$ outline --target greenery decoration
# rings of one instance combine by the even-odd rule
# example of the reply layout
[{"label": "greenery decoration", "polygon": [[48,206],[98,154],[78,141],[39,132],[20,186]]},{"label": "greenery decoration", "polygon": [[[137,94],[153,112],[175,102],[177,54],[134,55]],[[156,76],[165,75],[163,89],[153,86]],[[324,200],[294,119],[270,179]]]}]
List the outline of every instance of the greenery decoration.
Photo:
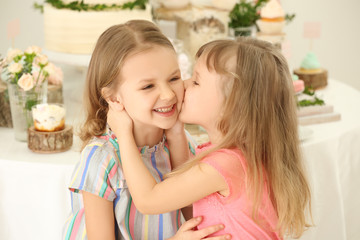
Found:
[{"label": "greenery decoration", "polygon": [[[58,9],[67,9],[77,11],[102,11],[106,10],[125,9],[129,9],[131,10],[135,8],[144,9],[146,9],[146,5],[148,1],[149,0],[140,0],[130,1],[121,5],[119,4],[105,5],[107,4],[88,4],[84,3],[84,0],[78,1],[74,1],[69,3],[65,3],[61,0],[45,0],[44,2],[49,4]],[[40,10],[43,14],[43,4],[34,3],[34,8]]]},{"label": "greenery decoration", "polygon": [[240,2],[236,4],[232,10],[229,15],[230,19],[229,26],[231,28],[246,27],[253,26],[258,19],[260,19],[260,14],[259,12],[260,8],[269,0],[259,0],[256,2],[249,2],[245,0],[241,0]]},{"label": "greenery decoration", "polygon": [[316,96],[315,95],[315,90],[311,87],[307,87],[307,85],[302,93],[310,96],[314,96],[314,99],[311,100],[307,99],[302,100],[297,103],[299,107],[313,106],[316,105],[323,105],[325,104],[324,100],[321,99]]}]

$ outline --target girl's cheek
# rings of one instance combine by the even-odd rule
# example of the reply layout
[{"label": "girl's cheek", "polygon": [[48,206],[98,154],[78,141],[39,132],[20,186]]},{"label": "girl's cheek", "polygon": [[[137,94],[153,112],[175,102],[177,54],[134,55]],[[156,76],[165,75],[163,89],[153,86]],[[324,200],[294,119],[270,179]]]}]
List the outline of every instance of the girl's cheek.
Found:
[{"label": "girl's cheek", "polygon": [[181,102],[183,101],[184,95],[184,86],[182,82],[181,81],[181,85],[180,83],[176,90],[178,98],[178,101]]}]

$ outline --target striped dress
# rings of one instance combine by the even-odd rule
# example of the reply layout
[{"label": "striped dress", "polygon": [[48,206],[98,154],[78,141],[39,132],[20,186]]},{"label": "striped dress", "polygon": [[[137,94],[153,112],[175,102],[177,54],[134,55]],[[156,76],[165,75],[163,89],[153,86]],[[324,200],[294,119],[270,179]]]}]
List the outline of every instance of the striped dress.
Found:
[{"label": "striped dress", "polygon": [[[182,218],[180,210],[158,215],[144,215],[137,210],[133,202],[122,171],[119,148],[115,136],[108,127],[106,131],[102,136],[93,138],[83,150],[81,154],[81,159],[75,167],[69,188],[70,189],[72,212],[64,227],[64,234],[63,238],[71,240],[76,239],[87,239],[85,223],[84,208],[80,190],[86,191],[97,195],[108,200],[113,201],[116,224],[115,229],[116,239],[130,239],[134,240],[141,239],[147,240],[166,239],[174,235],[177,231],[182,222]],[[163,180],[163,175],[171,171],[171,165],[169,157],[169,152],[165,138],[160,143],[150,148],[146,147],[139,148],[143,161],[157,182]],[[194,154],[194,145],[192,141],[189,144],[190,149]]]}]

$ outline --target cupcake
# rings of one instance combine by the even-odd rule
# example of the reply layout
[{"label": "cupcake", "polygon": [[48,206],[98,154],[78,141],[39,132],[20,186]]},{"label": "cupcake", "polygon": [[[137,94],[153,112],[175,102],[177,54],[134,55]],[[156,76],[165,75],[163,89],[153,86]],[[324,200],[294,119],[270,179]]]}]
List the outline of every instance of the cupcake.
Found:
[{"label": "cupcake", "polygon": [[300,79],[304,80],[305,86],[311,87],[314,89],[318,89],[326,86],[327,84],[327,77],[328,75],[327,70],[323,69],[320,64],[315,53],[311,52],[308,52],[302,62],[299,69],[294,70],[294,74],[296,74]]},{"label": "cupcake", "polygon": [[262,17],[256,22],[261,32],[265,34],[281,34],[283,29],[285,25],[285,13],[280,4],[277,0],[271,0],[261,9],[260,13],[260,17]]},{"label": "cupcake", "polygon": [[32,113],[34,122],[34,126],[36,131],[51,132],[59,131],[64,129],[65,127],[65,108],[58,104],[38,104],[32,108]]},{"label": "cupcake", "polygon": [[305,57],[301,63],[300,70],[303,73],[317,73],[321,72],[320,64],[318,60],[316,55],[312,52],[308,52]]}]

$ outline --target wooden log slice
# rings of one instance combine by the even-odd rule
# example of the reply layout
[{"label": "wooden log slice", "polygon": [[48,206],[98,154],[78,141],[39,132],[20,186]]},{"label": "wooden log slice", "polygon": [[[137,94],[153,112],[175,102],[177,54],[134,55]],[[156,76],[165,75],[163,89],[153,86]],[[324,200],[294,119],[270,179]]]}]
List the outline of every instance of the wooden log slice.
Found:
[{"label": "wooden log slice", "polygon": [[12,128],[12,122],[10,106],[8,94],[7,87],[5,84],[0,81],[0,110],[1,108],[0,115],[0,127],[7,127]]},{"label": "wooden log slice", "polygon": [[66,125],[64,130],[53,132],[46,132],[36,131],[33,125],[28,130],[28,148],[34,152],[41,153],[53,153],[62,152],[66,151],[70,149],[73,143],[73,129],[71,125]]},{"label": "wooden log slice", "polygon": [[298,76],[299,78],[300,79],[304,81],[305,86],[310,87],[312,87],[314,90],[323,88],[323,87],[327,86],[328,73],[327,70],[323,69],[321,72],[315,73],[304,73],[299,70],[300,69],[295,69],[294,72],[294,74]]}]

